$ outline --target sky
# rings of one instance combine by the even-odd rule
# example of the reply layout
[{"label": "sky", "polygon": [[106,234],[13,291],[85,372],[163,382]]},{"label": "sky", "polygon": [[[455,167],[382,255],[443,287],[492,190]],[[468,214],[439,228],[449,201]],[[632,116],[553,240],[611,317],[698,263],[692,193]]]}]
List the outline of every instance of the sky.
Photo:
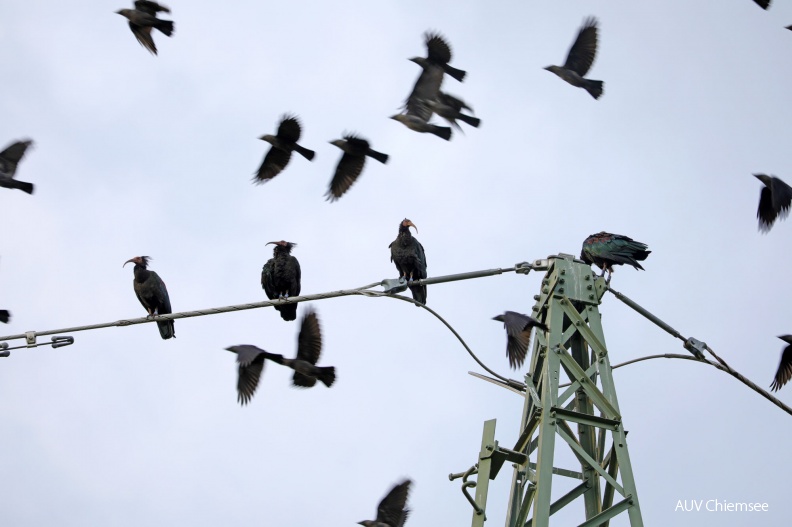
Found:
[{"label": "sky", "polygon": [[[17,178],[36,184],[35,195],[0,188],[0,306],[14,317],[0,332],[11,335],[145,316],[132,290],[130,258],[145,254],[167,285],[175,312],[261,301],[260,268],[273,253],[269,241],[295,241],[304,295],[351,288],[397,276],[388,248],[405,216],[416,224],[431,276],[507,267],[560,253],[579,254],[583,239],[603,229],[645,242],[652,251],[642,271],[618,267],[611,284],[683,333],[705,342],[736,369],[765,388],[772,382],[783,344],[776,336],[791,333],[787,299],[792,293],[788,265],[792,223],[781,221],[763,236],[755,218],[761,184],[752,173],[774,174],[792,184],[790,85],[792,81],[792,5],[777,1],[765,12],[749,0],[462,2],[449,0],[238,2],[170,1],[173,38],[155,32],[156,58],[138,44],[118,11],[130,2],[7,0],[0,4],[0,54],[5,73],[0,88],[0,147],[27,137],[36,142],[20,164]],[[292,389],[289,370],[268,364],[251,404],[237,404],[235,356],[223,348],[246,343],[291,357],[299,328],[269,308],[175,321],[176,339],[162,340],[153,324],[75,332],[73,346],[14,350],[0,365],[0,524],[12,526],[157,525],[348,525],[374,518],[378,502],[391,486],[407,476],[413,480],[408,525],[468,525],[473,511],[449,475],[475,464],[484,420],[497,419],[496,440],[510,448],[518,437],[523,398],[467,374],[482,371],[447,328],[428,313],[405,302],[353,296],[311,302],[321,319],[324,346],[320,363],[338,369],[333,388]],[[614,371],[644,523],[648,525],[786,526],[792,509],[788,494],[790,416],[721,371],[688,361],[654,359]],[[509,371],[503,326],[490,318],[508,309],[529,314],[543,274],[506,275],[428,286],[428,305],[447,320],[491,369],[519,380],[527,370]],[[453,49],[452,65],[469,72],[462,84],[447,76],[442,88],[468,102],[483,125],[455,133],[451,141],[411,131],[389,117],[399,110],[421,69],[406,59],[424,54],[423,33],[442,32]],[[648,355],[685,352],[674,339],[608,294],[599,307],[612,364]],[[284,172],[261,187],[250,183],[269,145],[259,140],[287,113],[297,114],[303,125],[302,145],[317,152],[313,163],[295,155]],[[585,17],[599,18],[599,50],[588,77],[606,82],[599,101],[542,68],[562,62]],[[385,166],[370,159],[355,185],[335,204],[323,199],[341,151],[328,143],[354,130],[391,158]],[[680,499],[768,503],[767,513],[675,512]],[[504,525],[511,473],[508,464],[490,487],[486,525]],[[582,523],[584,505],[578,501],[551,519],[560,526]],[[558,478],[552,487],[557,498],[572,484]],[[556,464],[575,470],[575,459],[563,453]],[[777,394],[792,406],[792,385]],[[626,514],[610,525],[629,525]]]}]

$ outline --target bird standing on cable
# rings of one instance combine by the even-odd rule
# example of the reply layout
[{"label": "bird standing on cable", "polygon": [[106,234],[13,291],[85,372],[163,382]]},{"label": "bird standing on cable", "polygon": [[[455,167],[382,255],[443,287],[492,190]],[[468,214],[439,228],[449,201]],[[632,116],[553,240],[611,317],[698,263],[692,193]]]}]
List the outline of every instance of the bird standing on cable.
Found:
[{"label": "bird standing on cable", "polygon": [[777,391],[787,383],[792,377],[792,335],[785,335],[777,337],[788,344],[783,350],[778,368],[771,386],[771,391]]},{"label": "bird standing on cable", "polygon": [[549,328],[542,322],[530,316],[511,311],[505,311],[504,314],[492,318],[494,320],[503,322],[507,335],[507,355],[511,369],[518,369],[523,365],[530,342],[531,328],[536,327],[549,332]]},{"label": "bird standing on cable", "polygon": [[[396,266],[400,279],[405,279],[411,284],[414,279],[427,279],[427,264],[424,249],[420,242],[412,236],[409,227],[413,227],[417,233],[417,228],[410,220],[405,218],[399,225],[398,237],[388,246],[391,250],[391,260]],[[408,285],[414,300],[426,305],[427,297],[427,285]]]},{"label": "bird standing on cable", "polygon": [[[133,286],[136,296],[147,312],[149,317],[168,314],[172,313],[169,297],[165,284],[156,272],[147,269],[148,262],[151,258],[147,256],[138,256],[126,261],[123,266],[131,262],[135,264],[133,271],[134,273]],[[168,339],[175,337],[174,320],[156,321],[162,339]]]},{"label": "bird standing on cable", "polygon": [[265,157],[258,171],[253,180],[254,183],[259,184],[265,183],[279,174],[287,165],[290,160],[292,151],[295,151],[311,162],[315,155],[314,151],[303,147],[297,143],[301,135],[301,127],[296,115],[285,115],[280,122],[276,135],[267,134],[259,137],[272,145]]},{"label": "bird standing on cable", "polygon": [[580,258],[587,264],[593,264],[602,269],[602,277],[607,270],[609,274],[607,281],[610,282],[614,265],[628,264],[637,269],[644,270],[638,261],[644,261],[650,253],[647,245],[633,240],[626,236],[608,233],[603,231],[596,234],[591,235],[584,240]]},{"label": "bird standing on cable", "polygon": [[764,233],[769,232],[776,220],[786,218],[789,213],[792,202],[792,188],[780,179],[774,176],[770,176],[763,174],[755,174],[753,175],[765,184],[761,191],[757,214],[759,225],[759,230]]},{"label": "bird standing on cable", "polygon": [[358,524],[367,527],[402,527],[408,517],[410,510],[406,508],[406,504],[410,490],[411,480],[407,479],[393,487],[383,499],[379,503],[375,520],[366,520],[358,522]]},{"label": "bird standing on cable", "polygon": [[135,9],[122,9],[115,12],[129,19],[129,26],[139,43],[149,50],[152,54],[157,55],[157,49],[151,34],[153,28],[155,28],[170,38],[174,30],[174,24],[172,21],[157,19],[157,12],[171,13],[168,8],[150,0],[138,0],[134,2]]},{"label": "bird standing on cable", "polygon": [[597,99],[603,94],[603,82],[584,78],[594,62],[597,50],[598,38],[597,20],[592,17],[586,19],[568,53],[564,66],[550,66],[543,68],[552,72],[571,85],[585,89],[593,98]]},{"label": "bird standing on cable", "polygon": [[335,172],[326,195],[326,199],[332,202],[338,200],[355,182],[364,168],[366,156],[371,157],[384,164],[388,161],[389,155],[372,150],[368,141],[354,134],[346,134],[340,139],[329,142],[342,150],[343,154],[337,165]]},{"label": "bird standing on cable", "polygon": [[[299,295],[301,288],[301,270],[298,260],[291,254],[291,250],[298,244],[281,240],[277,242],[269,242],[265,245],[274,244],[273,257],[266,262],[262,269],[261,278],[261,284],[269,300],[284,299]],[[296,319],[297,303],[291,303],[273,306],[280,312],[282,320],[289,321]]]},{"label": "bird standing on cable", "polygon": [[18,164],[27,150],[33,143],[31,140],[22,140],[13,143],[0,152],[0,187],[14,189],[18,189],[31,195],[34,190],[34,185],[30,183],[21,181],[14,179]]}]

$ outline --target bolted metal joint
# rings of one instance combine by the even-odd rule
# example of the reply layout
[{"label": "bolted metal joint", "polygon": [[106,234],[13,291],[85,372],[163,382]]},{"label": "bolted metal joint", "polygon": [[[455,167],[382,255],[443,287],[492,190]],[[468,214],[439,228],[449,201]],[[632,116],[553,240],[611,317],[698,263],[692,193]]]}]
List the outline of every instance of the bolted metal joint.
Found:
[{"label": "bolted metal joint", "polygon": [[385,294],[394,294],[402,292],[408,289],[408,283],[403,277],[398,279],[384,279],[381,283]]},{"label": "bolted metal joint", "polygon": [[686,340],[684,344],[684,348],[693,354],[697,359],[702,360],[706,360],[704,353],[707,347],[707,344],[692,337],[691,337]]}]

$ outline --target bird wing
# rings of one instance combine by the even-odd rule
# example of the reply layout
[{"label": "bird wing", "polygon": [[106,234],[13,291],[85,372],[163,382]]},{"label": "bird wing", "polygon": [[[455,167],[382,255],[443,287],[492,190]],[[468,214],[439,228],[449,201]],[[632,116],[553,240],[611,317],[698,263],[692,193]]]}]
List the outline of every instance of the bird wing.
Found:
[{"label": "bird wing", "polygon": [[446,64],[450,62],[452,57],[451,49],[448,43],[437,33],[425,33],[425,41],[427,49],[427,58],[431,61],[440,64]]},{"label": "bird wing", "polygon": [[355,182],[361,173],[365,164],[365,155],[352,154],[345,152],[342,156],[337,166],[327,194],[327,199],[334,201],[341,197]]},{"label": "bird wing", "polygon": [[274,147],[271,147],[265,157],[258,171],[254,177],[253,182],[259,184],[265,183],[279,174],[285,168],[289,161],[291,156],[291,152],[282,150]]},{"label": "bird wing", "polygon": [[430,64],[425,64],[421,73],[417,79],[411,92],[404,103],[408,114],[417,115],[424,121],[428,121],[432,114],[431,110],[424,101],[437,99],[439,95],[444,75],[442,68],[436,65]]},{"label": "bird wing", "polygon": [[160,11],[170,13],[170,9],[155,2],[150,0],[136,0],[134,3],[136,10],[155,16]]},{"label": "bird wing", "polygon": [[598,39],[597,30],[597,20],[592,17],[586,19],[568,53],[564,68],[574,71],[582,77],[588,72],[594,61],[597,49]]},{"label": "bird wing", "polygon": [[300,124],[296,116],[288,115],[282,119],[277,132],[277,136],[282,139],[292,142],[295,142],[299,140],[301,133],[301,129]]},{"label": "bird wing", "polygon": [[792,345],[786,347],[782,353],[780,363],[771,386],[771,391],[776,391],[788,382],[792,377]]},{"label": "bird wing", "polygon": [[775,177],[771,177],[772,205],[774,210],[779,218],[783,219],[789,214],[790,206],[792,203],[792,188],[779,178]]},{"label": "bird wing", "polygon": [[461,99],[444,92],[438,92],[438,99],[440,103],[450,107],[456,111],[460,113],[462,109],[466,109],[473,112],[472,108],[468,105]]},{"label": "bird wing", "polygon": [[4,173],[10,178],[14,177],[18,164],[24,155],[26,151],[32,144],[32,140],[25,140],[23,141],[16,141],[4,149],[0,154],[0,172]]},{"label": "bird wing", "polygon": [[10,311],[6,310],[0,310],[0,322],[4,323],[8,323],[11,317]]},{"label": "bird wing", "polygon": [[150,273],[149,282],[151,283],[152,291],[155,297],[157,304],[156,308],[159,315],[168,314],[172,313],[171,306],[167,289],[163,280],[158,276],[156,272],[152,271]]},{"label": "bird wing", "polygon": [[763,232],[768,232],[771,228],[777,216],[777,213],[773,206],[772,190],[766,186],[763,186],[760,195],[759,203],[757,211],[757,217],[759,221],[759,230]]},{"label": "bird wing", "polygon": [[405,508],[411,482],[409,479],[393,487],[385,497],[381,501],[378,507],[377,514],[377,522],[384,523],[394,527],[401,526],[406,518]]},{"label": "bird wing", "polygon": [[239,364],[238,369],[238,380],[237,384],[238,402],[243,405],[248,403],[256,391],[264,366],[264,356],[257,354],[247,362],[247,365]]},{"label": "bird wing", "polygon": [[261,280],[261,284],[267,296],[271,300],[277,298],[278,294],[275,290],[273,272],[274,262],[274,258],[266,262],[262,269]]},{"label": "bird wing", "polygon": [[155,44],[151,35],[152,27],[150,26],[141,26],[130,21],[129,26],[139,43],[147,49],[153,54],[157,55],[157,49]]},{"label": "bird wing", "polygon": [[318,362],[322,347],[322,339],[320,323],[316,312],[310,309],[304,315],[301,324],[301,328],[298,336],[297,359],[306,361],[314,365]]},{"label": "bird wing", "polygon": [[287,267],[288,274],[291,275],[290,285],[288,293],[290,297],[299,295],[301,290],[301,269],[298,260],[293,256],[289,256]]},{"label": "bird wing", "polygon": [[421,279],[427,278],[427,263],[424,249],[421,243],[417,239],[413,238],[416,255],[418,262],[418,269]]}]

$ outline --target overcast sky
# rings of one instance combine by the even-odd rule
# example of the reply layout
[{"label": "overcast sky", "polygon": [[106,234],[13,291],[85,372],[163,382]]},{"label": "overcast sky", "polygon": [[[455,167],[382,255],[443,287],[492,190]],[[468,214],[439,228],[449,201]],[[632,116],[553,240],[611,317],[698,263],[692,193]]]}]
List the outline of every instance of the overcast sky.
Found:
[{"label": "overcast sky", "polygon": [[[792,332],[789,313],[792,222],[778,222],[767,236],[757,232],[758,171],[792,180],[790,87],[792,83],[792,4],[780,1],[765,12],[750,0],[479,2],[454,0],[237,2],[170,1],[173,38],[155,32],[156,58],[137,43],[124,18],[114,13],[131,2],[4,0],[0,5],[0,148],[17,139],[34,139],[17,176],[36,185],[35,195],[0,188],[0,306],[14,315],[5,336],[145,316],[132,288],[131,256],[146,255],[166,283],[175,312],[264,300],[259,273],[276,240],[296,241],[305,295],[348,288],[398,276],[387,249],[404,217],[412,219],[427,254],[429,276],[501,267],[562,252],[578,255],[584,237],[604,229],[646,242],[652,251],[642,271],[618,267],[611,284],[685,334],[705,341],[730,364],[763,387],[773,380],[783,343],[775,337]],[[252,344],[289,356],[295,352],[298,323],[284,321],[270,308],[176,321],[176,339],[162,341],[154,324],[73,333],[74,346],[17,350],[0,362],[0,522],[3,526],[184,525],[343,526],[374,517],[380,497],[403,476],[414,480],[408,526],[469,525],[472,509],[448,474],[475,464],[484,420],[497,418],[497,441],[511,448],[519,433],[522,397],[467,375],[480,370],[449,331],[426,311],[392,299],[348,297],[314,302],[325,336],[321,364],[338,368],[333,388],[293,389],[289,370],[268,364],[250,405],[236,403],[236,365],[227,345]],[[618,369],[614,374],[645,525],[787,526],[792,510],[789,495],[791,417],[722,372],[687,361],[654,360]],[[506,309],[529,313],[543,276],[510,274],[428,287],[428,304],[448,320],[489,367],[518,380],[526,371],[508,371],[503,327],[490,319]],[[388,117],[398,111],[421,69],[406,59],[425,54],[424,31],[439,30],[453,46],[453,65],[469,72],[462,84],[446,76],[444,89],[471,104],[483,125],[454,135],[451,141],[412,132]],[[611,363],[657,353],[685,353],[679,343],[608,294],[600,307]],[[562,62],[585,16],[600,20],[600,48],[588,77],[606,82],[599,101],[541,68]],[[317,152],[313,163],[295,155],[285,171],[262,187],[250,183],[269,145],[256,138],[272,132],[286,111],[300,115],[304,146]],[[356,184],[335,204],[323,199],[341,151],[327,142],[354,130],[391,157],[386,166],[370,160]],[[678,500],[766,501],[768,513],[675,513]],[[512,473],[508,463],[490,487],[487,526],[503,525]],[[552,518],[558,525],[576,525],[584,518],[582,500]],[[556,478],[553,496],[560,496],[576,482]],[[574,458],[564,452],[556,465],[577,470]],[[778,395],[792,405],[792,385]],[[624,514],[611,525],[628,525]]]}]

